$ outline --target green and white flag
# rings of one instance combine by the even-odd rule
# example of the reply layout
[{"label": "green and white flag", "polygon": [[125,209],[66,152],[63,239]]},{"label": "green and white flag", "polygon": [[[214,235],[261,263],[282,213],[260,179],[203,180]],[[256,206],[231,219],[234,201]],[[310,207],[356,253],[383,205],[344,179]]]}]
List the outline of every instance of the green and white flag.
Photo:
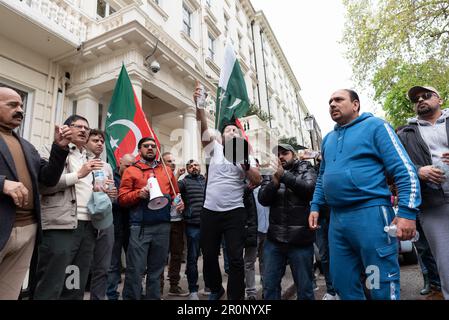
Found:
[{"label": "green and white flag", "polygon": [[240,118],[245,116],[249,109],[249,99],[247,93],[244,77],[241,70],[239,62],[235,54],[234,49],[229,42],[225,48],[224,63],[221,70],[219,83],[217,91],[215,128],[220,131],[226,123],[235,121],[236,118]]}]

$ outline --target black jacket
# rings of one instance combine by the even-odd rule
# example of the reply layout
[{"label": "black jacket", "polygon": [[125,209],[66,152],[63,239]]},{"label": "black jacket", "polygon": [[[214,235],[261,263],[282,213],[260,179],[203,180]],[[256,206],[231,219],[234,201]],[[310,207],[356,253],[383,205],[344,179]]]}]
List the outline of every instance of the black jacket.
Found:
[{"label": "black jacket", "polygon": [[271,241],[299,246],[306,246],[312,244],[315,239],[315,233],[309,229],[308,218],[310,211],[310,202],[313,196],[317,177],[315,171],[309,162],[297,160],[289,171],[285,170],[280,182],[280,187],[277,189],[271,181],[271,177],[265,177],[258,195],[258,199],[261,205],[266,206],[270,206],[269,225],[267,237]]},{"label": "black jacket", "polygon": [[[66,158],[69,152],[68,147],[66,150],[54,144],[52,146],[50,157],[48,162],[41,158],[39,154],[32,144],[13,133],[20,142],[29,172],[33,186],[34,208],[38,224],[38,229],[37,240],[41,240],[41,223],[39,189],[38,182],[50,187],[57,184],[64,168]],[[5,180],[18,181],[17,171],[10,151],[4,140],[0,136],[0,251],[2,250],[9,238],[16,218],[16,207],[11,197],[7,195],[3,194]]]},{"label": "black jacket", "polygon": [[[420,134],[419,129],[417,124],[409,124],[401,129],[398,133],[398,135],[417,171],[424,166],[432,165],[432,160],[430,150]],[[421,208],[426,208],[439,206],[449,201],[445,196],[442,188],[436,189],[430,188],[427,184],[420,179],[422,203]],[[446,121],[446,131],[449,140],[449,121]]]},{"label": "black jacket", "polygon": [[243,199],[245,208],[247,213],[246,226],[246,230],[247,234],[246,235],[245,248],[252,247],[257,247],[257,232],[258,224],[257,209],[253,192],[253,190],[246,186],[244,192]]},{"label": "black jacket", "polygon": [[200,225],[200,216],[203,206],[205,198],[205,189],[206,181],[203,175],[196,176],[196,177],[189,174],[183,179],[178,182],[179,189],[185,206],[184,212],[183,216],[186,223],[194,225]]}]

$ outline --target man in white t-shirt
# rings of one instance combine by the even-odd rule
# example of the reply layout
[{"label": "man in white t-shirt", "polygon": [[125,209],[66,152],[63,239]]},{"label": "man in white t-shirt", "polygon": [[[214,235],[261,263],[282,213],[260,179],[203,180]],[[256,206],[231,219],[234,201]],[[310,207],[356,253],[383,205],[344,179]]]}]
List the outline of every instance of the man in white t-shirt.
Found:
[{"label": "man in white t-shirt", "polygon": [[[205,201],[201,218],[200,244],[202,248],[204,265],[203,270],[205,285],[212,290],[208,300],[218,300],[224,295],[224,291],[218,258],[222,236],[224,235],[229,262],[229,275],[227,289],[228,300],[237,300],[244,299],[245,293],[243,252],[246,236],[246,212],[243,201],[243,194],[246,181],[255,187],[261,183],[261,176],[253,160],[246,164],[233,163],[228,161],[224,155],[224,145],[233,138],[242,136],[240,130],[233,122],[225,124],[220,135],[208,132],[206,113],[204,109],[197,108],[197,118],[201,124],[202,146],[209,152],[208,156],[210,160],[207,178]],[[194,102],[199,97],[200,93],[198,87],[194,94]]]}]

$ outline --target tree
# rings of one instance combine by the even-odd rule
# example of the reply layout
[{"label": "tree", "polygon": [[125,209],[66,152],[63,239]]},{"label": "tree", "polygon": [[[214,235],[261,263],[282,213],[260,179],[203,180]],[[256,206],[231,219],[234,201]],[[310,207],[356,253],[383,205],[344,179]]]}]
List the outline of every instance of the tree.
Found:
[{"label": "tree", "polygon": [[[346,56],[352,63],[354,78],[360,86],[372,86],[375,90],[374,100],[381,104],[386,112],[388,120],[394,125],[404,124],[407,117],[413,115],[413,110],[406,96],[407,89],[415,85],[431,85],[443,91],[449,81],[449,1],[435,0],[343,0],[347,10],[343,42],[347,47]],[[447,93],[442,93],[443,98],[447,97]]]},{"label": "tree", "polygon": [[[406,124],[407,119],[415,116],[415,114],[413,106],[407,97],[407,91],[412,87],[416,85],[426,85],[430,84],[439,90],[442,100],[447,101],[449,97],[449,92],[447,88],[447,84],[449,79],[449,66],[433,59],[431,59],[425,62],[414,64],[401,63],[397,61],[390,61],[382,68],[377,71],[372,82],[375,92],[374,100],[383,104],[383,108],[386,112],[388,121],[395,127]],[[446,107],[448,102],[445,102]]]},{"label": "tree", "polygon": [[299,150],[302,149],[298,143],[296,137],[291,137],[285,138],[287,137],[283,137],[279,139],[278,143],[281,144],[288,144],[292,146],[295,150]]},{"label": "tree", "polygon": [[251,103],[249,107],[249,109],[245,116],[247,117],[251,115],[257,115],[262,121],[267,122],[271,120],[273,120],[273,116],[271,114],[270,116],[257,105],[255,103]]}]

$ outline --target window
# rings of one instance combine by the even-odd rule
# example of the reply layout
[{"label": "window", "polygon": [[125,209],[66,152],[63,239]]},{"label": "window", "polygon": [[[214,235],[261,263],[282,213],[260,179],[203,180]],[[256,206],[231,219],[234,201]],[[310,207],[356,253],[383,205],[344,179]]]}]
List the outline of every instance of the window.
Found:
[{"label": "window", "polygon": [[209,33],[208,36],[208,56],[213,62],[215,55],[215,40],[213,36]]},{"label": "window", "polygon": [[191,36],[191,26],[192,14],[189,10],[184,4],[183,6],[183,30],[190,38]]},{"label": "window", "polygon": [[107,1],[103,0],[97,0],[97,18],[104,18],[116,12],[116,8],[115,10]]}]

